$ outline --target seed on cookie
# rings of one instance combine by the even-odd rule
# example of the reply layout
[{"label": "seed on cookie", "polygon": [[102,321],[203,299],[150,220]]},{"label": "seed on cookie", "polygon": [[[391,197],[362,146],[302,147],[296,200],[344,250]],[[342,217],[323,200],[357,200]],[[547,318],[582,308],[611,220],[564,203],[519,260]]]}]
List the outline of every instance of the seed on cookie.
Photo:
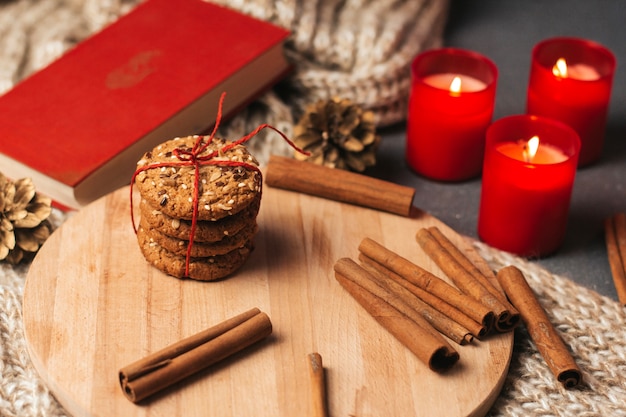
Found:
[{"label": "seed on cookie", "polygon": [[[211,143],[195,147],[197,138],[190,136],[169,141],[152,150],[149,158],[147,152],[141,159],[144,169],[151,164],[166,165],[153,169],[146,169],[143,180],[136,183],[139,193],[154,206],[159,207],[169,216],[189,220],[196,204],[195,194],[198,198],[198,207],[210,206],[210,209],[201,210],[199,220],[218,219],[236,213],[249,205],[255,198],[260,189],[261,176],[256,169],[258,164],[243,145],[232,146],[232,143],[215,137]],[[181,156],[185,152],[191,152],[193,149],[203,149],[196,157],[202,157],[218,151],[219,154],[211,159],[212,163],[200,163],[197,167],[192,164],[181,166],[178,161],[173,161],[171,156]],[[234,161],[253,165],[252,169],[245,167],[219,166],[220,161]],[[197,191],[193,185],[196,181],[202,185]],[[188,159],[181,158],[180,162],[185,164]],[[168,162],[177,166],[167,166]]]}]

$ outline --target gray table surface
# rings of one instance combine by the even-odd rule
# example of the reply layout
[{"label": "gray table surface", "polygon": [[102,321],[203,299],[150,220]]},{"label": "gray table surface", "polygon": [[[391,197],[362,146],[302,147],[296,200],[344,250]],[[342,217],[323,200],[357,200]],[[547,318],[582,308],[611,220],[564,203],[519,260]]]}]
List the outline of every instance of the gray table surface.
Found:
[{"label": "gray table surface", "polygon": [[[550,272],[566,277],[613,299],[617,298],[608,263],[604,239],[603,220],[613,213],[626,210],[626,1],[622,0],[486,0],[478,1],[456,0],[451,3],[450,17],[445,36],[445,45],[474,50],[487,56],[497,65],[499,71],[494,120],[510,115],[524,113],[525,109],[531,50],[535,44],[546,38],[557,36],[572,36],[590,39],[605,45],[615,54],[618,64],[613,86],[603,155],[600,161],[577,171],[571,203],[565,240],[558,252],[542,259],[534,260]],[[481,186],[481,178],[457,183],[433,182],[412,172],[405,163],[405,123],[380,130],[382,141],[376,166],[367,172],[371,175],[416,188],[415,205],[440,219],[462,234],[477,238],[477,218]]]}]

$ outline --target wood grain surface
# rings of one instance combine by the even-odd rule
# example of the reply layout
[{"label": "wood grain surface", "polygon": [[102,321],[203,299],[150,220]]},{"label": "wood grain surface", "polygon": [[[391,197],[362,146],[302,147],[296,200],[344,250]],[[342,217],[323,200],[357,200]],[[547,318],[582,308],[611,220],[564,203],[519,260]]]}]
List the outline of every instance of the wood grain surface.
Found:
[{"label": "wood grain surface", "polygon": [[[486,413],[500,391],[508,369],[513,345],[513,334],[496,335],[458,348],[461,358],[452,370],[440,375],[429,370],[361,308],[335,280],[332,266],[338,258],[348,256],[357,259],[358,243],[368,236],[425,268],[442,275],[415,242],[415,232],[422,226],[437,225],[483,268],[488,268],[466,241],[433,217],[416,209],[412,218],[408,218],[265,186],[258,222],[260,227],[250,259],[233,277],[217,282],[200,282],[170,278],[146,263],[139,251],[130,221],[128,188],[123,188],[95,202],[74,215],[51,236],[31,265],[25,286],[23,316],[27,346],[34,365],[62,405],[74,416],[286,416],[310,416],[311,391],[306,355],[317,351],[323,358],[327,381],[329,416],[353,416],[480,416]],[[117,371],[128,363],[255,306],[270,316],[274,331],[269,338],[136,405],[122,395]]]}]

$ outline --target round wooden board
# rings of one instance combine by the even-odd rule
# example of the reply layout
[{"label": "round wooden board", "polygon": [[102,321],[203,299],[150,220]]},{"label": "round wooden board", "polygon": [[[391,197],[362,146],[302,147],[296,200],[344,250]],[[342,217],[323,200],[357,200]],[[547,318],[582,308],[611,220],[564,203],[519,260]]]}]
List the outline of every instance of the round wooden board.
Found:
[{"label": "round wooden board", "polygon": [[[235,275],[219,282],[200,282],[171,278],[147,264],[139,251],[130,220],[128,188],[121,189],[89,205],[69,219],[51,236],[31,265],[24,288],[23,315],[27,346],[35,367],[62,405],[74,416],[286,416],[309,416],[310,387],[306,358],[310,352],[320,352],[326,372],[330,416],[484,416],[499,393],[508,370],[513,344],[513,333],[492,336],[458,348],[461,358],[452,370],[442,375],[432,372],[373,319],[335,280],[332,266],[339,257],[358,257],[358,245],[364,237],[372,238],[427,269],[443,275],[415,243],[415,232],[422,226],[437,225],[483,268],[489,269],[465,240],[432,216],[415,210],[415,216],[408,218],[296,193],[265,187],[258,222],[260,227],[250,259]],[[255,306],[270,316],[274,331],[269,338],[137,405],[126,399],[118,383],[118,370],[130,362]]]}]

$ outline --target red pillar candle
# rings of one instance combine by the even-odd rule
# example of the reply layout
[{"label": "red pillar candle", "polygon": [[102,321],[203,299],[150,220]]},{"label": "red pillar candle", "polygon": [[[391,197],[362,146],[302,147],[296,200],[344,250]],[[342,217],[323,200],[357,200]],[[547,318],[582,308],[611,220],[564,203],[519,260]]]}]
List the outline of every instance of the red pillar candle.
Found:
[{"label": "red pillar candle", "polygon": [[[487,129],[478,225],[479,238],[493,247],[527,257],[540,257],[556,251],[561,244],[565,233],[570,201],[580,149],[580,141],[576,132],[564,123],[544,117],[525,115],[508,116],[495,122]],[[532,146],[538,143],[534,157]]]},{"label": "red pillar candle", "polygon": [[537,44],[533,49],[527,100],[527,113],[550,117],[564,122],[572,127],[578,132],[581,142],[579,167],[594,162],[600,158],[604,140],[606,122],[612,84],[616,63],[614,55],[602,45],[586,40],[574,38],[552,38]]},{"label": "red pillar candle", "polygon": [[417,173],[429,178],[444,181],[457,181],[469,179],[480,174],[484,151],[485,132],[492,119],[495,97],[497,74],[497,68],[488,58],[474,52],[452,48],[444,48],[425,52],[417,56],[412,64],[412,84],[409,105],[407,125],[406,159],[410,167]]}]

